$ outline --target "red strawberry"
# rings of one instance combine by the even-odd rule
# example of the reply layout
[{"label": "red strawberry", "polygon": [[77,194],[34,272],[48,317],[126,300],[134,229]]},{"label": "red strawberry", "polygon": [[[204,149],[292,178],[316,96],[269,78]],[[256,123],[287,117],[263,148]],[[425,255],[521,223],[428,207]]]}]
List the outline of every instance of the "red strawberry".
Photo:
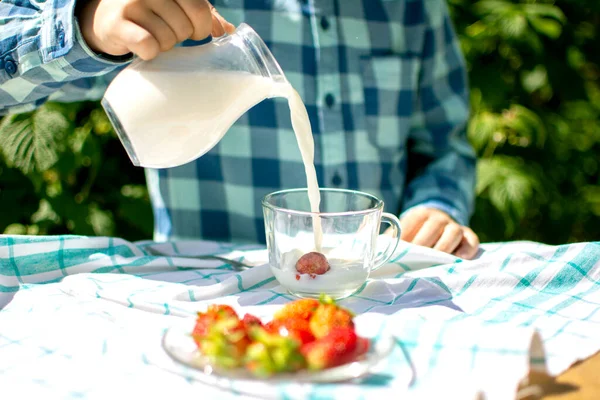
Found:
[{"label": "red strawberry", "polygon": [[310,329],[313,335],[318,339],[326,336],[334,328],[354,328],[353,318],[353,314],[348,310],[337,305],[333,299],[327,296],[323,296],[320,301],[319,305],[312,315],[309,322]]},{"label": "red strawberry", "polygon": [[207,308],[206,312],[199,312],[197,315],[196,324],[192,333],[192,337],[201,353],[210,359],[212,363],[224,367],[236,367],[243,364],[246,349],[250,343],[245,323],[241,321],[233,308],[227,305],[212,305]]},{"label": "red strawberry", "polygon": [[363,338],[359,338],[353,328],[333,328],[325,337],[305,345],[301,348],[301,352],[305,357],[308,368],[312,370],[319,370],[338,366],[350,362],[356,358],[359,350],[363,353],[368,349],[368,343],[366,347]]},{"label": "red strawberry", "polygon": [[212,304],[208,306],[206,313],[220,317],[234,316],[238,316],[236,312],[231,306],[223,304]]},{"label": "red strawberry", "polygon": [[283,319],[271,321],[265,325],[265,328],[268,332],[280,335],[280,336],[294,338],[302,345],[312,341],[315,339],[310,330],[309,324],[307,320],[298,318],[294,318],[290,319]]},{"label": "red strawberry", "polygon": [[228,317],[217,321],[211,325],[206,336],[198,340],[200,353],[209,358],[213,364],[223,367],[229,368],[243,366],[246,350],[251,342],[243,322],[236,317]]},{"label": "red strawberry", "polygon": [[321,275],[327,272],[330,268],[328,261],[324,255],[318,252],[311,252],[303,255],[297,262],[295,268],[301,274]]},{"label": "red strawberry", "polygon": [[274,320],[299,319],[309,320],[314,312],[320,304],[318,300],[314,299],[299,299],[291,302],[287,304],[279,310],[274,314]]},{"label": "red strawberry", "polygon": [[358,357],[368,352],[368,351],[370,347],[370,341],[368,338],[358,337],[357,340],[357,345],[355,351],[355,357]]},{"label": "red strawberry", "polygon": [[192,336],[197,346],[200,346],[200,342],[208,333],[209,328],[214,321],[212,317],[207,314],[202,313],[198,313],[195,326],[193,331]]},{"label": "red strawberry", "polygon": [[233,317],[237,318],[237,314],[233,308],[227,305],[213,305],[215,304],[209,306],[205,312],[198,312],[195,326],[192,335],[198,346],[199,344],[198,340],[206,336],[211,325],[215,323],[218,320],[224,319],[229,317]]},{"label": "red strawberry", "polygon": [[247,329],[245,330],[249,330],[251,327],[256,326],[263,327],[261,320],[257,317],[251,314],[246,313],[242,321]]}]

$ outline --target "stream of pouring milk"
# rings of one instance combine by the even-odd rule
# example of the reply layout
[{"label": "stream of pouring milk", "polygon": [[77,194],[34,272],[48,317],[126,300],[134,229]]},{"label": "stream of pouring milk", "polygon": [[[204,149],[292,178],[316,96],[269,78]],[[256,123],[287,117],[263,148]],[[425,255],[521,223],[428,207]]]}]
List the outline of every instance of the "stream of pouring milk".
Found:
[{"label": "stream of pouring milk", "polygon": [[[151,168],[163,168],[179,166],[189,162],[206,153],[216,145],[235,121],[250,108],[269,97],[283,97],[288,100],[292,124],[305,168],[311,212],[319,212],[320,195],[314,163],[314,143],[311,127],[306,108],[299,95],[289,83],[276,83],[271,79],[246,73],[211,71],[159,71],[150,69],[144,70],[129,67],[117,75],[107,90],[104,97],[127,134],[127,138],[141,166]],[[316,251],[320,251],[322,238],[321,222],[319,216],[313,216],[313,225]]]},{"label": "stream of pouring milk", "polygon": [[[295,89],[289,84],[283,85],[288,93],[287,98],[291,116],[291,120],[305,168],[305,172],[307,179],[307,188],[309,200],[312,212],[318,213],[320,209],[320,195],[317,177],[314,162],[314,140],[310,123],[306,108],[301,98]],[[312,217],[313,223],[313,231],[315,239],[315,250],[320,252],[322,241],[322,229],[320,217],[316,215]]]}]

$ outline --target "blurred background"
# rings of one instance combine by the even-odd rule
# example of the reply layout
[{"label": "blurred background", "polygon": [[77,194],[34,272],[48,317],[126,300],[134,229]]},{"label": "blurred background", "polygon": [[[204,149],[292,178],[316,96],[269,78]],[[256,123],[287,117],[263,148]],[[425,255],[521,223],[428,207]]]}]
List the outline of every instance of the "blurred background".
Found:
[{"label": "blurred background", "polygon": [[[600,0],[522,1],[484,0],[448,0],[469,69],[472,103],[472,116],[468,129],[469,137],[479,156],[476,211],[471,225],[484,242],[525,239],[554,244],[600,240],[600,62]],[[70,234],[119,236],[129,240],[151,239],[153,220],[142,169],[132,166],[104,113],[97,103],[68,104],[48,104],[34,113],[4,118],[0,124],[2,138],[0,157],[0,232],[16,234]]]}]

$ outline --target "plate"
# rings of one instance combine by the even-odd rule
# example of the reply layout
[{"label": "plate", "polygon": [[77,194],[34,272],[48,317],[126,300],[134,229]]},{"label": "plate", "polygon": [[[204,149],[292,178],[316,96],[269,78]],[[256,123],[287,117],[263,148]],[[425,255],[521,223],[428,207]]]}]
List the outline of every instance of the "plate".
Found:
[{"label": "plate", "polygon": [[330,383],[347,381],[367,376],[373,368],[388,356],[395,347],[395,339],[381,327],[378,331],[374,331],[370,325],[356,323],[355,328],[359,335],[371,339],[369,351],[354,361],[343,365],[319,371],[301,371],[294,373],[281,373],[268,378],[257,378],[244,368],[234,369],[223,369],[211,365],[207,358],[202,356],[190,335],[195,325],[195,318],[184,320],[170,327],[163,336],[162,345],[167,354],[176,362],[195,371],[189,377],[214,385],[231,388],[231,381],[261,382],[268,383]]}]

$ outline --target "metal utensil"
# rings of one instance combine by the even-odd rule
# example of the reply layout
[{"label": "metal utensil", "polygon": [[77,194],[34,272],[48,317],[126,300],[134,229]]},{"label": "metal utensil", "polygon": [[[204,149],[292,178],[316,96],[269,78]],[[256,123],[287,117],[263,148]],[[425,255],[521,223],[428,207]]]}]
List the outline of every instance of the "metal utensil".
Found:
[{"label": "metal utensil", "polygon": [[164,253],[151,247],[145,247],[144,250],[151,255],[158,256],[176,258],[183,258],[201,260],[215,260],[220,261],[227,264],[231,266],[235,269],[242,271],[253,267],[253,265],[247,264],[240,261],[231,259],[224,257],[216,255],[192,255],[170,254]]}]

